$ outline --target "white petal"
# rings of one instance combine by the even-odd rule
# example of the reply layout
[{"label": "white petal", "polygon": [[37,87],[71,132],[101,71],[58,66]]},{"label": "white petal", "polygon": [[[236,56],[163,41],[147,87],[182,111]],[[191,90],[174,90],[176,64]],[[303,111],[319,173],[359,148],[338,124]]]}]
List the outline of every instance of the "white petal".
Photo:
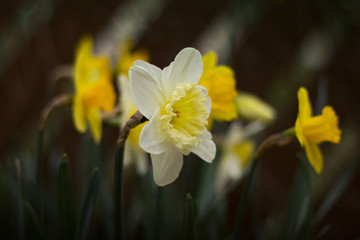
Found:
[{"label": "white petal", "polygon": [[171,147],[166,151],[160,154],[151,154],[151,158],[153,167],[154,180],[158,186],[163,186],[168,184],[172,182],[178,177],[182,167],[183,163],[183,156],[175,147]]},{"label": "white petal", "polygon": [[145,124],[140,134],[140,138],[139,143],[141,147],[142,147],[144,151],[154,154],[159,154],[163,152],[168,148],[170,144],[167,140],[165,134],[163,134],[160,128],[160,124],[161,124],[159,116],[159,112],[153,114],[153,118],[151,118],[149,122]]},{"label": "white petal", "polygon": [[138,109],[146,118],[150,119],[155,108],[164,104],[165,99],[163,90],[161,84],[162,71],[155,66],[141,60],[137,60],[129,70],[129,76],[132,94],[135,104]]},{"label": "white petal", "polygon": [[193,83],[197,84],[202,74],[203,70],[203,64],[200,52],[193,48],[185,48],[181,50],[175,58],[173,66],[169,77],[165,83],[166,79],[164,79],[164,87],[165,85],[168,91],[172,92],[178,84],[183,82],[186,83]]},{"label": "white petal", "polygon": [[124,152],[124,167],[126,167],[130,165],[132,161],[133,157],[132,150],[131,142],[130,144],[127,140],[125,143]]},{"label": "white petal", "polygon": [[139,174],[141,175],[145,175],[148,169],[148,160],[147,153],[142,150],[139,148],[135,149],[134,150],[136,161],[136,168]]},{"label": "white petal", "polygon": [[[171,62],[169,66],[165,67],[162,72],[162,86],[167,86],[168,83],[171,82],[170,77],[174,64],[174,62]],[[169,86],[168,88],[164,87],[162,88],[165,89],[166,94],[166,98],[167,100],[170,99],[173,90],[174,90],[172,85],[171,89]]]},{"label": "white petal", "polygon": [[121,121],[122,127],[128,119],[131,114],[132,108],[133,110],[133,105],[135,105],[131,92],[130,86],[130,82],[126,75],[122,74],[121,73],[118,77],[118,83],[120,95],[120,101],[122,112],[121,117]]},{"label": "white petal", "polygon": [[201,142],[198,146],[190,148],[189,150],[194,153],[205,161],[211,163],[215,157],[216,151],[216,146],[212,139],[211,133],[210,132],[206,130],[205,133],[200,136]]},{"label": "white petal", "polygon": [[210,97],[208,95],[207,89],[205,87],[198,85],[195,87],[201,89],[205,96],[206,96],[207,100],[205,103],[206,107],[208,111],[208,116],[206,117],[208,117],[211,111],[211,107],[212,105]]}]

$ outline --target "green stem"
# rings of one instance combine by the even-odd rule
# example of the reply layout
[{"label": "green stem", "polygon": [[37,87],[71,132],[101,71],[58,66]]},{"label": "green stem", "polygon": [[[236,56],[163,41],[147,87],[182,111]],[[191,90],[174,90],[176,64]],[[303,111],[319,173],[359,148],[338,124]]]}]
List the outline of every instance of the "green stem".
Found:
[{"label": "green stem", "polygon": [[242,193],[237,214],[237,216],[234,227],[234,239],[240,239],[241,230],[242,224],[244,218],[246,205],[248,197],[249,192],[253,178],[255,170],[258,160],[257,156],[253,161],[251,166],[248,178]]},{"label": "green stem", "polygon": [[116,153],[114,175],[114,239],[124,239],[124,235],[123,208],[123,165],[124,145],[122,144],[118,145],[117,144]]}]

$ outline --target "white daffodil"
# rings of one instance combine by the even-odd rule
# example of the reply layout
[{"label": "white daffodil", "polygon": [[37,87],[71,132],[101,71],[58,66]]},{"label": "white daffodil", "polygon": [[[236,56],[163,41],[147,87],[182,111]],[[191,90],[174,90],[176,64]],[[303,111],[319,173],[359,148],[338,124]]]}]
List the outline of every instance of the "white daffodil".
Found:
[{"label": "white daffodil", "polygon": [[223,191],[227,183],[237,181],[243,176],[245,171],[250,164],[250,161],[255,149],[255,142],[250,138],[265,128],[265,124],[260,121],[255,121],[248,124],[244,127],[239,122],[235,121],[236,122],[232,122],[225,136],[223,146],[223,153],[221,157],[220,156],[219,166],[217,170],[216,183],[216,188],[218,192]]},{"label": "white daffodil", "polygon": [[172,182],[178,177],[183,164],[183,155],[188,155],[191,151],[207,162],[211,162],[215,158],[216,147],[212,139],[210,132],[206,129],[207,121],[211,108],[211,102],[209,97],[205,88],[197,85],[202,74],[203,66],[201,55],[196,49],[190,48],[185,48],[176,56],[174,61],[167,67],[162,70],[156,66],[140,60],[136,61],[130,69],[129,74],[131,89],[135,104],[139,110],[149,121],[144,127],[141,132],[139,141],[140,145],[145,151],[150,153],[152,162],[155,182],[161,187]]},{"label": "white daffodil", "polygon": [[[146,173],[148,169],[148,158],[147,154],[139,145],[139,139],[140,133],[145,123],[142,123],[131,130],[126,142],[125,141],[124,158],[124,166],[126,167],[130,165],[130,164],[134,162],[136,166],[137,172],[142,175]],[[121,129],[129,118],[137,111],[131,92],[130,87],[130,82],[125,74],[120,74],[118,78],[118,82],[120,94],[120,101],[122,112],[120,121],[121,123]]]}]

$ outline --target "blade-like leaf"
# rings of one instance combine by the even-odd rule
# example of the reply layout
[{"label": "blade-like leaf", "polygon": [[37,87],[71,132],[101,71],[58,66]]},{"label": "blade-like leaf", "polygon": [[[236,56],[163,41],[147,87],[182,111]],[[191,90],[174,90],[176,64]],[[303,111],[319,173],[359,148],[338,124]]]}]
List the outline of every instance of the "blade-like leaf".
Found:
[{"label": "blade-like leaf", "polygon": [[92,216],[96,201],[99,185],[99,177],[98,168],[95,168],[91,177],[86,194],[86,196],[82,204],[81,211],[77,228],[76,235],[76,239],[86,239],[90,224]]},{"label": "blade-like leaf", "polygon": [[73,185],[72,182],[70,167],[68,158],[65,153],[61,158],[59,166],[58,185],[58,202],[60,222],[61,230],[63,239],[73,239],[75,235],[76,226],[77,222],[75,205]]},{"label": "blade-like leaf", "polygon": [[186,195],[185,204],[184,219],[183,228],[182,239],[186,240],[189,239],[196,239],[196,227],[194,205],[192,197],[190,193],[187,193]]},{"label": "blade-like leaf", "polygon": [[29,224],[30,229],[31,229],[33,233],[34,231],[36,235],[34,236],[33,237],[37,239],[46,239],[46,236],[43,225],[41,223],[34,209],[31,205],[27,200],[24,200],[24,207],[25,213],[27,217]]},{"label": "blade-like leaf", "polygon": [[353,179],[358,170],[360,163],[360,158],[359,158],[353,162],[345,172],[336,182],[331,188],[331,189],[326,196],[323,201],[316,213],[313,219],[313,225],[314,229],[318,225],[331,209],[344,192],[346,188]]}]

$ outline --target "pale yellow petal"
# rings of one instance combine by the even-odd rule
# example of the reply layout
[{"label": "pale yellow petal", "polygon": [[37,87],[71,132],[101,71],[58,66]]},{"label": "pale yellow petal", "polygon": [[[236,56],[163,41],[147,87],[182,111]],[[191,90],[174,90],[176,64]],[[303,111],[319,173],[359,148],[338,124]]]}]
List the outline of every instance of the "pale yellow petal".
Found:
[{"label": "pale yellow petal", "polygon": [[102,124],[100,110],[97,108],[91,108],[86,111],[86,116],[89,123],[91,132],[97,144],[98,143],[99,143],[101,139],[102,135]]},{"label": "pale yellow petal", "polygon": [[299,107],[298,118],[301,118],[299,119],[304,120],[310,118],[312,115],[312,109],[308,94],[306,88],[302,87],[298,90],[298,101]]},{"label": "pale yellow petal", "polygon": [[86,131],[87,125],[86,120],[85,111],[81,96],[77,95],[74,96],[73,105],[73,109],[72,107],[73,115],[72,113],[75,129],[76,127],[76,130],[82,133]]},{"label": "pale yellow petal", "polygon": [[217,61],[217,56],[214,51],[210,51],[202,57],[203,65],[203,72],[205,73],[209,71],[211,69],[215,68]]},{"label": "pale yellow petal", "polygon": [[323,166],[323,156],[319,147],[317,144],[310,143],[306,141],[304,141],[304,143],[306,155],[311,165],[317,174],[319,174],[322,172]]}]

